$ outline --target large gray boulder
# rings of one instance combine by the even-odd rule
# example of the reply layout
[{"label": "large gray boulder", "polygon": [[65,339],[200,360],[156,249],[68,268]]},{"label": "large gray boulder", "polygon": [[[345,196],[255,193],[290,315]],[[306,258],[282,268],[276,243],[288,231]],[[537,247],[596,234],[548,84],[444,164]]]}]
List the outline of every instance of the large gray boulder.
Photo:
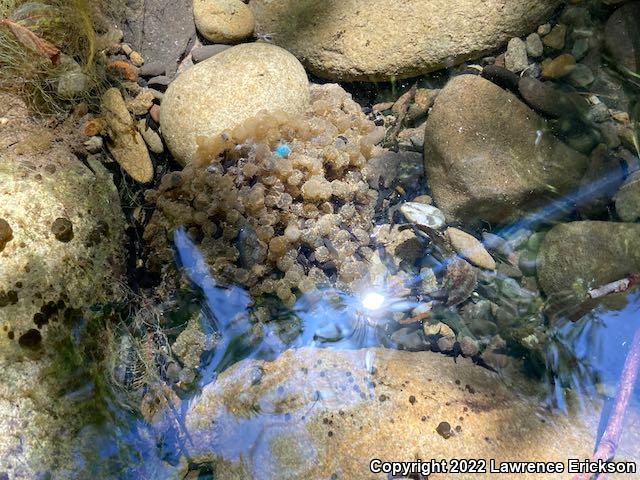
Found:
[{"label": "large gray boulder", "polygon": [[309,84],[304,68],[293,55],[278,47],[267,43],[258,42],[235,46],[198,64],[184,72],[170,85],[163,98],[160,118],[163,135],[168,146],[177,161],[184,165],[192,161],[196,156],[198,136],[213,137],[244,122],[261,111],[282,111],[295,114],[304,112],[309,102]]},{"label": "large gray boulder", "polygon": [[415,0],[406,1],[385,0],[251,0],[249,5],[256,19],[256,36],[266,36],[298,57],[310,71],[321,77],[341,81],[383,81],[414,76],[458,63],[499,47],[511,38],[530,33],[551,14],[561,1],[555,0]]},{"label": "large gray boulder", "polygon": [[545,121],[511,93],[478,76],[462,75],[452,79],[439,94],[426,124],[424,156],[428,183],[432,191],[435,202],[451,222],[473,223],[482,220],[493,223],[509,222],[572,191],[578,187],[588,164],[588,158],[567,146],[550,133]]},{"label": "large gray boulder", "polygon": [[[597,431],[599,407],[590,405],[581,414],[553,415],[538,400],[533,383],[519,377],[509,377],[508,381],[466,359],[454,359],[430,352],[415,353],[384,349],[342,350],[304,348],[287,351],[274,361],[245,360],[228,369],[190,405],[185,424],[191,442],[187,453],[191,462],[211,464],[216,479],[302,479],[306,480],[387,478],[386,474],[372,475],[368,466],[372,459],[407,461],[422,459],[482,458],[503,461],[565,461],[569,458],[587,458],[592,453]],[[640,452],[640,431],[627,429],[618,451],[619,458],[637,459]],[[555,475],[501,474],[503,480],[522,480],[559,478]],[[454,477],[463,480],[495,477],[475,474],[461,474]],[[452,478],[451,474],[432,474],[429,479],[440,480]]]},{"label": "large gray boulder", "polygon": [[583,298],[587,291],[624,278],[628,275],[640,273],[640,224],[597,221],[580,221],[557,225],[551,229],[545,237],[538,255],[538,269],[537,273],[540,284],[546,294],[559,300],[566,298]]}]

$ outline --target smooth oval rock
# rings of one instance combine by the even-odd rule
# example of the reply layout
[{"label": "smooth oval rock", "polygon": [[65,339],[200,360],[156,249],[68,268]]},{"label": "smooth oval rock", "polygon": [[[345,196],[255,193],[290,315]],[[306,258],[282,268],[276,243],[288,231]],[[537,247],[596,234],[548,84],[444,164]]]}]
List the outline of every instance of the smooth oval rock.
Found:
[{"label": "smooth oval rock", "polygon": [[444,214],[437,208],[427,204],[415,202],[407,202],[401,205],[400,210],[401,212],[409,222],[418,225],[420,225],[439,230],[446,224]]},{"label": "smooth oval rock", "polygon": [[511,38],[528,34],[549,17],[560,2],[556,0],[488,0],[481,2],[469,0],[416,0],[400,2],[396,0],[310,0],[295,3],[288,0],[252,0],[249,5],[256,17],[256,35],[269,35],[277,45],[281,45],[299,58],[312,73],[324,78],[343,81],[383,81],[414,76],[439,69],[479,56],[504,44]]},{"label": "smooth oval rock", "polygon": [[495,270],[496,266],[496,262],[484,247],[482,243],[470,234],[456,228],[451,227],[446,230],[447,238],[457,253],[466,259],[471,263],[478,267],[490,270]]},{"label": "smooth oval rock", "polygon": [[196,138],[200,136],[213,137],[244,122],[262,110],[274,111],[281,110],[290,113],[303,113],[309,102],[309,84],[303,67],[294,56],[281,48],[267,43],[260,42],[232,47],[190,68],[173,81],[167,90],[163,99],[160,117],[165,142],[177,160],[184,165],[195,159],[197,148]]},{"label": "smooth oval rock", "polygon": [[203,35],[209,41],[220,43],[236,43],[250,36],[253,32],[255,23],[253,14],[247,5],[240,0],[193,0],[193,11],[196,27],[199,33]]},{"label": "smooth oval rock", "polygon": [[[590,458],[597,436],[601,405],[591,404],[580,413],[555,414],[545,407],[534,383],[520,375],[503,377],[473,364],[471,359],[459,358],[455,360],[433,352],[405,352],[385,349],[345,350],[304,348],[288,350],[274,361],[244,360],[227,369],[190,404],[184,424],[190,439],[182,463],[185,474],[190,462],[210,464],[217,480],[260,478],[326,480],[332,478],[356,480],[387,478],[387,474],[373,475],[368,467],[374,458],[402,461],[437,458],[467,458],[492,458],[498,464],[505,461],[551,461],[566,462],[568,458]],[[617,454],[620,458],[638,458],[638,429],[625,428]],[[521,473],[493,476],[462,474],[459,479],[498,478],[506,480],[549,480],[549,474]],[[444,438],[439,427],[445,422],[451,425],[450,438]],[[428,475],[435,480],[453,479],[449,473]],[[629,422],[636,421],[637,411],[629,410]],[[259,382],[254,381],[256,370],[261,373]]]},{"label": "smooth oval rock", "polygon": [[511,93],[478,76],[462,75],[452,79],[439,94],[426,124],[424,158],[428,182],[436,205],[445,215],[449,223],[459,222],[474,223],[483,220],[493,223],[503,223],[513,220],[559,198],[577,187],[588,165],[588,158],[570,148],[551,134],[546,122]]}]

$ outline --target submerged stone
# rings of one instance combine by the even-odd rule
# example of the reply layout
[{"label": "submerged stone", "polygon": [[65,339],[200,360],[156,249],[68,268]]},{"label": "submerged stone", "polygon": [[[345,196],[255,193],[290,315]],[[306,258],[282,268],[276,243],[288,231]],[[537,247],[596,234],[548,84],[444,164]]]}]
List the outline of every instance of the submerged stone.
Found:
[{"label": "submerged stone", "polygon": [[511,93],[478,76],[462,75],[452,79],[438,96],[426,125],[424,158],[427,177],[437,207],[442,210],[450,223],[457,221],[473,223],[483,220],[493,223],[504,223],[515,219],[570,192],[578,186],[588,163],[588,158],[565,145],[550,133],[546,122]]},{"label": "submerged stone", "polygon": [[640,224],[597,221],[579,221],[557,225],[546,234],[538,255],[538,269],[537,273],[540,284],[547,296],[551,296],[565,298],[569,301],[584,300],[587,291],[625,278],[629,275],[640,273]]},{"label": "submerged stone", "polygon": [[[591,455],[597,434],[599,405],[589,405],[582,414],[552,414],[543,405],[535,384],[518,375],[502,377],[463,358],[455,360],[433,352],[402,352],[380,348],[355,351],[304,348],[287,351],[274,361],[245,360],[229,368],[191,404],[186,416],[185,426],[192,440],[186,454],[191,462],[210,464],[216,479],[267,478],[318,480],[338,477],[355,480],[376,478],[368,468],[373,458],[403,461],[437,458],[460,458],[462,449],[467,458],[492,458],[498,461],[566,461],[570,457],[587,458]],[[630,428],[625,430],[617,455],[621,458],[638,458],[639,432]],[[549,474],[501,474],[505,480],[548,480]],[[263,372],[259,384],[251,381],[256,368]],[[447,474],[433,474],[430,478],[439,479],[450,478]]]}]

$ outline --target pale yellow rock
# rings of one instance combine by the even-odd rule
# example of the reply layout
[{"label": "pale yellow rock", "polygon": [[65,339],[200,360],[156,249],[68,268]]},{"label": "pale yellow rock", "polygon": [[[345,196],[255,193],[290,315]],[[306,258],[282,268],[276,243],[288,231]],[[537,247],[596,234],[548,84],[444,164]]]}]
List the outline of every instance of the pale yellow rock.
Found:
[{"label": "pale yellow rock", "polygon": [[194,0],[193,5],[193,10],[195,23],[198,30],[207,40],[218,43],[236,43],[243,40],[252,35],[254,28],[255,22],[253,14],[247,5],[240,0]]},{"label": "pale yellow rock", "polygon": [[252,0],[249,4],[256,18],[256,36],[266,35],[298,57],[312,73],[324,78],[343,81],[384,81],[415,76],[475,58],[504,44],[511,38],[528,34],[547,19],[561,2],[557,0],[415,0],[408,1],[387,0]]},{"label": "pale yellow rock", "polygon": [[272,111],[280,110],[290,113],[303,113],[309,104],[309,83],[304,69],[295,57],[283,49],[270,44],[259,42],[232,47],[190,68],[171,83],[163,98],[160,121],[165,142],[177,160],[184,165],[195,159],[197,147],[196,139],[200,136],[212,137],[236,126],[263,110]]},{"label": "pale yellow rock", "polygon": [[[571,408],[569,414],[551,414],[534,383],[520,376],[499,376],[465,358],[453,359],[433,352],[408,352],[384,349],[346,350],[304,348],[286,351],[273,362],[247,360],[236,364],[224,372],[191,403],[184,422],[191,440],[186,449],[190,463],[211,463],[217,480],[245,479],[326,480],[339,471],[339,479],[359,480],[388,479],[386,474],[373,475],[368,468],[373,458],[398,461],[463,458],[494,459],[498,461],[559,461],[565,464],[569,458],[587,458],[593,453],[601,405],[588,403],[582,413]],[[490,474],[431,474],[429,480],[471,480],[488,479],[515,480],[561,480],[573,476],[541,474]],[[640,430],[626,427],[616,459],[637,460],[640,453]],[[446,439],[436,431],[442,422],[449,423],[453,435]],[[632,409],[625,425],[634,425],[638,420],[638,412]],[[632,480],[635,475],[617,475],[609,478]]]},{"label": "pale yellow rock", "polygon": [[478,267],[490,270],[495,270],[496,266],[495,260],[491,256],[484,247],[481,242],[471,235],[458,229],[450,226],[446,231],[447,238],[458,254],[466,259],[471,263]]},{"label": "pale yellow rock", "polygon": [[110,88],[102,97],[102,112],[107,125],[107,129],[110,139],[107,145],[114,158],[133,179],[141,183],[146,183],[151,181],[153,177],[153,166],[145,143],[141,135],[137,130],[120,91],[115,88]]}]

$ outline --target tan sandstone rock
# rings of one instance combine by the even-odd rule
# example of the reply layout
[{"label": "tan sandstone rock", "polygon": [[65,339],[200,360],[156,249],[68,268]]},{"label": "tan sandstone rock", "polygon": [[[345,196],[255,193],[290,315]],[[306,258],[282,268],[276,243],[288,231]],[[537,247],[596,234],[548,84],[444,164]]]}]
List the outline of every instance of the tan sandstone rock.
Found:
[{"label": "tan sandstone rock", "polygon": [[280,110],[290,113],[301,113],[307,108],[309,101],[309,85],[304,69],[294,56],[279,47],[265,43],[254,43],[235,46],[198,64],[181,74],[169,87],[163,99],[161,114],[162,133],[169,149],[180,163],[186,164],[195,158],[197,147],[196,141],[199,136],[212,137],[245,121],[263,110],[273,111]]},{"label": "tan sandstone rock", "polygon": [[298,57],[312,73],[325,78],[344,81],[383,81],[414,76],[477,57],[504,44],[512,37],[518,37],[531,32],[549,16],[560,3],[556,0],[488,0],[480,2],[473,0],[416,0],[408,1],[386,0],[251,0],[249,5],[256,17],[256,36],[266,35]]},{"label": "tan sandstone rock", "polygon": [[193,10],[196,26],[199,32],[209,41],[220,43],[236,43],[250,36],[253,32],[255,23],[253,14],[246,4],[239,0],[194,0],[193,5]]},{"label": "tan sandstone rock", "polygon": [[[581,414],[553,415],[538,402],[533,384],[520,377],[507,381],[466,359],[455,360],[430,352],[413,353],[382,349],[346,351],[306,348],[286,351],[275,362],[245,360],[228,369],[192,403],[186,416],[186,427],[192,441],[188,454],[192,462],[211,464],[216,480],[247,478],[262,479],[387,479],[387,474],[373,475],[368,464],[373,458],[402,461],[462,458],[494,459],[498,461],[565,461],[569,458],[586,458],[592,453],[597,430],[599,411],[590,406]],[[639,452],[639,432],[629,427],[625,432],[618,452],[619,458],[636,459]],[[558,476],[529,474],[500,474],[503,480],[547,480]],[[495,477],[487,475],[457,474],[459,480]],[[430,480],[454,479],[451,474],[432,474]]]}]

